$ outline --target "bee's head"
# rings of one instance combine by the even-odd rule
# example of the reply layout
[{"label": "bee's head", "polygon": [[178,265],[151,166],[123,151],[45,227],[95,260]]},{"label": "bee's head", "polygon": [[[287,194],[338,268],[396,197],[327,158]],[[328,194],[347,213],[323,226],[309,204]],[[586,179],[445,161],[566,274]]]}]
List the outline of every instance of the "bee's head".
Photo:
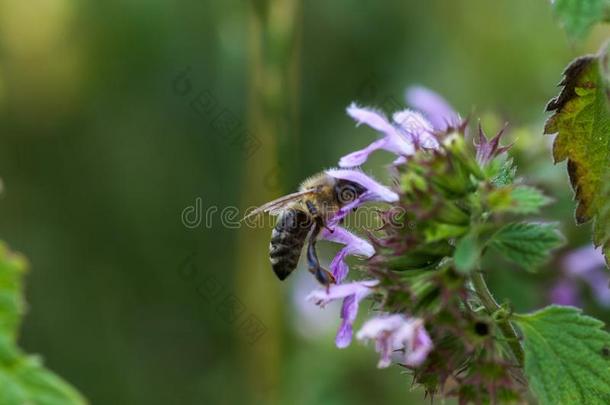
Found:
[{"label": "bee's head", "polygon": [[338,179],[334,187],[334,191],[336,199],[341,206],[346,205],[354,201],[367,190],[358,183],[347,180]]}]

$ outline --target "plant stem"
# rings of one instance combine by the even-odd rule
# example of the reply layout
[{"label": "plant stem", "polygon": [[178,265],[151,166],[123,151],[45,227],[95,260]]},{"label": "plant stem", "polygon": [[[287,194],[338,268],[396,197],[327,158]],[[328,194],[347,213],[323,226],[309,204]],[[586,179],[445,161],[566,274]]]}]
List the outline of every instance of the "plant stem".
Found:
[{"label": "plant stem", "polygon": [[[471,278],[475,290],[479,298],[487,311],[491,315],[501,309],[500,305],[496,302],[489,289],[486,283],[482,271],[474,271]],[[524,353],[517,334],[513,326],[508,319],[498,321],[497,325],[506,339],[512,353],[520,366],[523,366],[524,362]]]}]

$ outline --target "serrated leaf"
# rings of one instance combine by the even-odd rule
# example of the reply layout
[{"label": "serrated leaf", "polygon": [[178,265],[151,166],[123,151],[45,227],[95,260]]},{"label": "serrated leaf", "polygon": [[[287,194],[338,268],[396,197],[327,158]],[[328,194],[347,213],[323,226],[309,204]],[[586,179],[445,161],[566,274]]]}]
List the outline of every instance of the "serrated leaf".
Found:
[{"label": "serrated leaf", "polygon": [[36,357],[25,355],[17,346],[18,329],[24,312],[23,287],[23,276],[27,269],[27,262],[23,256],[10,252],[6,245],[0,242],[0,405],[83,405],[87,403],[79,393],[62,379],[43,367],[41,363]]},{"label": "serrated leaf", "polygon": [[575,39],[583,39],[589,32],[594,25],[603,21],[607,21],[610,8],[610,1],[606,0],[556,0],[552,2],[555,13],[569,36]]},{"label": "serrated leaf", "polygon": [[541,207],[550,203],[551,199],[545,196],[541,191],[534,187],[521,185],[523,186],[509,186],[496,189],[491,192],[488,197],[489,203],[493,211],[498,213],[505,212],[519,214],[529,214],[538,213]]},{"label": "serrated leaf", "polygon": [[558,247],[563,243],[563,239],[555,224],[549,223],[539,223],[521,222],[519,223],[509,223],[498,230],[490,239],[489,245],[510,260],[518,264],[527,270],[533,270],[547,259],[551,250]]},{"label": "serrated leaf", "polygon": [[516,186],[511,193],[512,204],[509,211],[519,214],[527,214],[538,213],[540,208],[550,203],[552,200],[546,196],[537,188],[529,186]]},{"label": "serrated leaf", "polygon": [[532,314],[518,315],[514,318],[524,335],[525,371],[531,389],[538,399],[541,405],[570,404],[610,404],[610,335],[602,329],[604,325],[601,321],[581,314],[579,309],[571,307],[550,306]]},{"label": "serrated leaf", "polygon": [[596,246],[602,246],[606,259],[610,262],[610,213],[606,206],[610,200],[610,192],[606,191],[610,180],[610,107],[608,96],[610,89],[607,84],[608,59],[605,51],[599,56],[588,56],[577,59],[570,64],[564,73],[564,79],[561,83],[564,87],[558,96],[549,102],[546,110],[556,112],[546,121],[544,134],[557,134],[553,148],[553,155],[556,163],[567,159],[567,166],[570,180],[578,202],[575,215],[577,223],[583,223],[593,219],[593,240]]},{"label": "serrated leaf", "polygon": [[488,174],[491,178],[491,183],[497,187],[506,186],[513,183],[516,173],[517,169],[513,162],[512,158],[503,159],[505,158],[503,156],[499,156],[492,161],[488,168]]}]

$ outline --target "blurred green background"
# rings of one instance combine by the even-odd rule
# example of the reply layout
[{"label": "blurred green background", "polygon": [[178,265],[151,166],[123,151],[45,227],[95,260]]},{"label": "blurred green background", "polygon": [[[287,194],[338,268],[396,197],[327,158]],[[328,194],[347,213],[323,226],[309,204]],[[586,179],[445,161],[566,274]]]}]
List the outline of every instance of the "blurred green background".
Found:
[{"label": "blurred green background", "polygon": [[[595,51],[608,31],[598,27],[585,43],[572,44],[553,18],[548,2],[542,0],[388,1],[379,2],[274,0],[238,1],[154,1],[0,0],[0,175],[5,187],[0,199],[0,238],[29,257],[32,269],[27,279],[28,312],[20,341],[27,351],[42,354],[47,365],[78,387],[93,404],[360,404],[425,403],[421,392],[411,390],[411,379],[397,368],[377,370],[374,349],[356,343],[344,351],[335,348],[333,339],[338,320],[337,306],[322,311],[301,301],[313,283],[303,269],[282,284],[275,278],[266,260],[269,229],[232,229],[220,223],[220,212],[229,205],[243,209],[295,190],[300,179],[337,163],[339,157],[371,142],[373,131],[356,129],[343,110],[352,101],[381,106],[390,112],[402,104],[405,87],[420,83],[442,93],[463,115],[481,116],[490,133],[509,120],[520,172],[553,196],[557,203],[545,211],[547,218],[560,220],[570,241],[565,250],[586,244],[588,228],[573,226],[571,194],[563,167],[552,167],[548,138],[541,137],[545,103],[554,95],[563,68],[575,55]],[[533,276],[510,267],[492,274],[492,287],[522,311],[542,306],[559,266],[555,261]],[[390,160],[381,152],[367,166],[372,172]],[[588,311],[608,322],[608,314],[588,299]],[[323,243],[321,256],[327,261],[335,247]]]}]

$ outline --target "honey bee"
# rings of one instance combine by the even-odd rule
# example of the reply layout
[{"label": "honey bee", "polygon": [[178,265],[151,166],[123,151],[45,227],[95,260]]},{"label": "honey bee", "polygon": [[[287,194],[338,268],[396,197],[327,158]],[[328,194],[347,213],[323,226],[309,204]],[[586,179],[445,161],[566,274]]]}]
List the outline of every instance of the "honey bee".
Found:
[{"label": "honey bee", "polygon": [[325,173],[320,173],[305,180],[300,186],[299,191],[279,198],[263,205],[250,213],[244,219],[264,212],[273,215],[278,215],[278,220],[272,232],[269,247],[269,258],[274,272],[280,280],[286,279],[295,269],[299,260],[305,241],[308,240],[307,253],[307,259],[309,270],[322,285],[327,286],[336,282],[332,273],[320,266],[315,247],[317,238],[322,229],[326,228],[333,232],[327,226],[329,219],[342,207],[357,199],[366,189],[357,183],[347,180],[337,179]]}]

